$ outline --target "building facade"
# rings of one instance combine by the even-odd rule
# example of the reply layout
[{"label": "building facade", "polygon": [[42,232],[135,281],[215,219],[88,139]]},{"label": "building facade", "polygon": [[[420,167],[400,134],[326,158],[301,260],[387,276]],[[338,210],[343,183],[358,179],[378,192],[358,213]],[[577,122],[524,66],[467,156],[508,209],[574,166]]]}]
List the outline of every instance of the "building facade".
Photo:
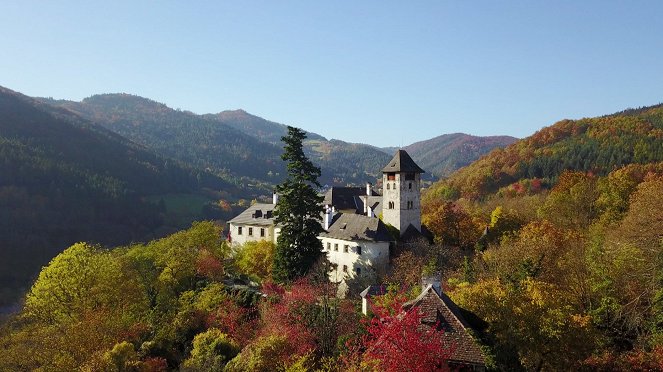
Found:
[{"label": "building facade", "polygon": [[[319,236],[323,249],[334,269],[330,275],[330,280],[337,282],[355,278],[371,279],[386,272],[389,264],[390,246],[395,239],[390,234],[386,223],[399,230],[402,237],[409,229],[421,233],[420,196],[422,170],[404,150],[398,150],[393,158],[383,170],[383,181],[382,194],[378,193],[368,184],[364,187],[332,187],[325,193],[323,204],[325,205],[322,222],[325,231]],[[279,198],[275,194],[272,204],[258,203],[253,205],[236,217],[229,221],[229,239],[235,248],[249,241],[267,240],[276,243],[280,229],[274,222],[273,212]]]},{"label": "building facade", "polygon": [[402,150],[398,150],[393,158],[386,167],[382,169],[383,175],[382,179],[383,183],[383,203],[382,207],[383,221],[399,230],[402,237],[410,226],[421,233],[421,205],[420,201],[421,179],[421,174],[425,172],[415,163],[406,151]]}]

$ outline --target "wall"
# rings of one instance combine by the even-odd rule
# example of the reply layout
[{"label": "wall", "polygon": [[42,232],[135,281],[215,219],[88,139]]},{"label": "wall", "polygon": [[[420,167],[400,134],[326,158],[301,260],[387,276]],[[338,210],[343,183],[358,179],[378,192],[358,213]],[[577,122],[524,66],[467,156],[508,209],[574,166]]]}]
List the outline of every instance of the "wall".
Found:
[{"label": "wall", "polygon": [[[257,225],[245,224],[236,224],[230,223],[229,226],[233,246],[241,245],[249,241],[255,241],[266,240],[276,242],[276,234],[274,226]],[[261,228],[265,230],[265,236],[263,237],[260,236],[260,232]],[[249,234],[249,228],[253,228],[253,233],[251,237]],[[239,227],[243,228],[242,229],[242,235],[239,234]]]},{"label": "wall", "polygon": [[[330,273],[330,280],[334,282],[339,282],[344,279],[355,278],[356,276],[355,268],[361,268],[361,278],[374,278],[377,274],[381,275],[385,273],[389,262],[389,242],[352,241],[320,237],[323,244],[323,250],[327,255],[328,260],[338,267]],[[348,253],[344,252],[344,245],[348,245]],[[357,247],[361,247],[361,255],[357,254]],[[343,272],[343,265],[347,266],[347,273]],[[334,244],[338,244],[338,252],[334,248]],[[330,249],[326,248],[329,243]]]}]

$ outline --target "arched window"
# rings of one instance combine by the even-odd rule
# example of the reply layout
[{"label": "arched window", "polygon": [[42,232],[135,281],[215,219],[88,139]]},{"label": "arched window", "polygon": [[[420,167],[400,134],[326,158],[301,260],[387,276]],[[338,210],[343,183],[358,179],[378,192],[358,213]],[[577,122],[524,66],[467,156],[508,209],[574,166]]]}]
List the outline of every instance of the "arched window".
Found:
[{"label": "arched window", "polygon": [[390,190],[390,185],[391,184],[387,183],[387,190]]},{"label": "arched window", "polygon": [[391,200],[388,204],[388,208],[390,209],[394,209],[394,202],[392,201]]}]

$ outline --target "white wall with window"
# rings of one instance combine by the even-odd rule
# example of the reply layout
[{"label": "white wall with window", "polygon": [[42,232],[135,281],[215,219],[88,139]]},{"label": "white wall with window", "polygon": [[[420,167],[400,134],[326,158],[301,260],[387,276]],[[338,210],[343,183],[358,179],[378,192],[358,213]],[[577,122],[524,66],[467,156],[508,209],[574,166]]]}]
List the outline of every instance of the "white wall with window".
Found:
[{"label": "white wall with window", "polygon": [[262,240],[273,241],[275,244],[277,238],[279,229],[272,226],[229,223],[229,228],[231,240],[231,244],[234,246],[242,245],[249,241],[258,241]]},{"label": "white wall with window", "polygon": [[326,253],[328,260],[334,267],[329,276],[330,280],[334,282],[340,282],[346,279],[361,277],[368,277],[386,273],[387,268],[389,261],[389,242],[359,241],[349,241],[338,239],[323,237],[319,237],[323,245],[323,252]]}]

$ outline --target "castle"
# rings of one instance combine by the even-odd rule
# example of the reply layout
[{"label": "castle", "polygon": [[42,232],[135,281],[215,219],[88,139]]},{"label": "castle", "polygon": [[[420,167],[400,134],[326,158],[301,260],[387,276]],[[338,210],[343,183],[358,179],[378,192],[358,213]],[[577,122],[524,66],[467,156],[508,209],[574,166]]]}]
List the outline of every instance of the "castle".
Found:
[{"label": "castle", "polygon": [[[420,208],[421,176],[424,172],[412,159],[406,151],[398,150],[392,159],[382,170],[382,194],[375,192],[369,183],[364,187],[333,187],[324,194],[323,231],[319,237],[328,260],[334,267],[329,279],[338,283],[350,278],[374,278],[377,274],[385,274],[389,261],[389,250],[394,240],[388,229],[387,224],[397,229],[402,237],[421,234],[421,212]],[[279,197],[274,194],[272,204],[260,203],[254,204],[229,222],[229,234],[233,245],[240,245],[249,241],[268,240],[276,243],[280,229],[274,222],[273,212]]]}]

